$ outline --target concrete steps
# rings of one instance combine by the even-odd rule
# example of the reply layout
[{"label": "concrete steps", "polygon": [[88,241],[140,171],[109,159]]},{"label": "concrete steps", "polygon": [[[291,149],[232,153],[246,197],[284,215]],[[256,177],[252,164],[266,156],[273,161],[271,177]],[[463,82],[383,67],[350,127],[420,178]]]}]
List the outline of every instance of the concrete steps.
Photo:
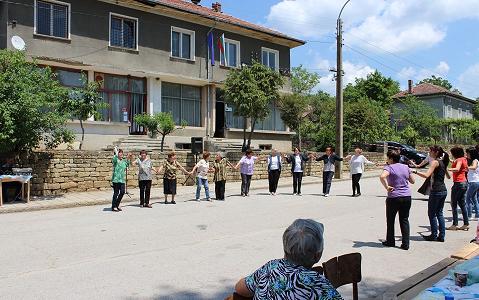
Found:
[{"label": "concrete steps", "polygon": [[[147,136],[140,136],[132,135],[125,138],[123,138],[113,143],[113,145],[108,146],[106,150],[112,150],[115,146],[124,150],[125,151],[138,151],[142,150],[159,152],[161,149],[161,139],[154,139]],[[168,152],[173,150],[166,145],[163,148],[163,152]]]}]

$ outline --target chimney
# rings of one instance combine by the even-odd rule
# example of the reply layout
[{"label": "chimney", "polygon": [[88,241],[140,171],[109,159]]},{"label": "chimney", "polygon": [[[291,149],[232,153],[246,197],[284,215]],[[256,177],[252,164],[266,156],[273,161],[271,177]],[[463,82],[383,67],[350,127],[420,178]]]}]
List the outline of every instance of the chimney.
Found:
[{"label": "chimney", "polygon": [[222,7],[221,3],[217,2],[213,3],[212,4],[212,9],[213,11],[221,13],[222,11]]},{"label": "chimney", "polygon": [[190,1],[196,5],[200,5],[198,4],[202,1],[200,0],[192,0]]},{"label": "chimney", "polygon": [[413,82],[412,80],[408,80],[408,93],[411,94],[413,93]]}]

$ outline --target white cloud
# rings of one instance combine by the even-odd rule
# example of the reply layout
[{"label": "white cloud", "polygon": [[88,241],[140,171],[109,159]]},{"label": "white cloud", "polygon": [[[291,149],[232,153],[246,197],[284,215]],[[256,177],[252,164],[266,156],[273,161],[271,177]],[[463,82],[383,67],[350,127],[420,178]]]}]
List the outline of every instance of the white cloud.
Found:
[{"label": "white cloud", "polygon": [[[392,0],[388,1],[372,0],[359,0],[350,2],[343,12],[345,44],[356,45],[380,52],[386,50],[394,53],[409,51],[420,48],[424,49],[438,44],[445,38],[448,24],[458,20],[472,18],[479,18],[479,0],[463,0],[459,1],[445,0]],[[337,16],[344,1],[318,0],[283,0],[271,7],[267,20],[269,25],[281,31],[307,39],[334,38]]]},{"label": "white cloud", "polygon": [[[367,65],[359,63],[360,64],[355,64],[349,61],[345,61],[343,64],[344,75],[343,80],[343,85],[345,86],[350,83],[354,83],[356,78],[366,78],[368,74],[369,74],[375,71],[374,69]],[[325,76],[321,78],[318,87],[321,90],[327,92],[332,95],[335,95],[336,91],[336,83],[334,79],[334,73],[330,73]]]},{"label": "white cloud", "polygon": [[449,72],[450,68],[447,62],[442,61],[435,67],[430,69],[420,68],[419,69],[411,67],[403,68],[397,75],[400,82],[404,88],[407,80],[411,79],[418,82],[433,75],[442,77],[447,79],[447,76]]},{"label": "white cloud", "polygon": [[477,64],[471,66],[463,73],[459,77],[457,82],[457,86],[460,91],[467,97],[475,99],[479,96],[479,63],[475,63]]}]

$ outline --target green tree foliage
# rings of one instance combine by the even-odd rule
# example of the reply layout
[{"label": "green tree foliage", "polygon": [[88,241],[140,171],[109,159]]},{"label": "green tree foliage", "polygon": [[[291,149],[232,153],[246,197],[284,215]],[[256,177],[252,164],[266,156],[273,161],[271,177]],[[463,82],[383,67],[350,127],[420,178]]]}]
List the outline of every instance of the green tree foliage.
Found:
[{"label": "green tree foliage", "polygon": [[303,136],[304,134],[305,139],[311,141],[317,150],[324,150],[327,146],[334,145],[335,141],[335,115],[336,103],[335,98],[324,92],[320,92],[310,98],[310,104],[312,109],[305,122]]},{"label": "green tree foliage", "polygon": [[411,146],[415,147],[416,144],[420,137],[419,133],[411,126],[407,125],[400,133],[400,136],[403,141],[407,144]]},{"label": "green tree foliage", "polygon": [[102,98],[99,92],[100,85],[96,82],[87,82],[86,78],[83,78],[84,86],[81,88],[74,88],[70,91],[70,95],[69,99],[66,103],[65,109],[70,112],[72,118],[75,118],[79,120],[82,133],[81,141],[79,148],[81,151],[84,141],[85,130],[83,122],[92,116],[96,119],[100,119],[100,111],[108,106],[106,103],[102,102]]},{"label": "green tree foliage", "polygon": [[173,116],[170,112],[161,112],[153,115],[150,115],[146,113],[140,114],[134,117],[135,122],[140,126],[146,127],[151,137],[156,138],[157,134],[161,134],[161,144],[160,151],[163,152],[164,146],[165,137],[171,134],[178,129],[182,129],[188,125],[186,121],[182,120],[180,126],[176,126]]},{"label": "green tree foliage", "polygon": [[448,90],[451,90],[453,86],[452,85],[448,80],[441,77],[438,77],[434,75],[431,76],[431,77],[424,79],[419,82],[419,84],[424,83],[428,83],[436,85],[444,88]]},{"label": "green tree foliage", "polygon": [[27,151],[37,147],[42,143],[49,148],[53,148],[62,143],[68,143],[74,141],[74,136],[65,126],[68,119],[68,113],[64,111],[65,103],[69,99],[68,90],[62,87],[54,77],[50,69],[46,68],[40,68],[33,62],[28,62],[23,52],[4,50],[0,50],[0,153]]},{"label": "green tree foliage", "polygon": [[435,140],[435,141],[442,136],[442,125],[436,110],[432,107],[419,100],[413,96],[408,96],[401,100],[402,106],[394,114],[400,119],[398,127],[405,126],[403,125],[409,126],[417,132],[422,137],[429,137]]},{"label": "green tree foliage", "polygon": [[375,72],[371,73],[365,78],[357,78],[354,84],[348,84],[344,90],[344,102],[350,102],[357,101],[365,97],[377,102],[384,108],[390,109],[392,102],[392,96],[396,94],[400,91],[399,83],[391,78],[383,76],[377,69]]},{"label": "green tree foliage", "polygon": [[[234,114],[245,118],[243,129],[243,147],[249,148],[256,123],[265,119],[270,114],[270,104],[276,101],[280,98],[278,89],[283,86],[284,82],[283,77],[277,72],[255,61],[251,66],[246,66],[240,69],[233,69],[228,75],[225,82],[225,99],[226,103],[231,104],[235,109]],[[246,144],[246,118],[250,118],[251,122],[251,130]]]},{"label": "green tree foliage", "polygon": [[315,87],[319,84],[320,76],[314,72],[310,72],[301,65],[298,67],[293,67],[291,74],[291,82],[292,90],[293,94],[300,95],[310,95]]},{"label": "green tree foliage", "polygon": [[377,105],[377,102],[364,97],[356,101],[345,103],[344,122],[344,148],[347,149],[351,148],[355,144],[362,144],[375,141],[388,139],[392,133],[388,111],[382,107]]},{"label": "green tree foliage", "polygon": [[304,118],[308,111],[311,110],[310,100],[310,96],[314,87],[318,84],[320,78],[318,74],[313,72],[310,72],[301,66],[293,68],[292,72],[291,81],[293,94],[284,96],[280,100],[279,104],[281,112],[281,117],[284,123],[291,129],[296,132],[298,140],[298,144],[301,149],[302,146],[302,137],[301,132],[306,119]]}]

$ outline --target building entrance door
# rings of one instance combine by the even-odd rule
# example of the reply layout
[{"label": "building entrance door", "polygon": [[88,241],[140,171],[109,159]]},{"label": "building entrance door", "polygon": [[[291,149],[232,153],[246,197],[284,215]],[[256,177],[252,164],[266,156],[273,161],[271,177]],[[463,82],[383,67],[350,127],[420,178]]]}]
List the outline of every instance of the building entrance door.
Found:
[{"label": "building entrance door", "polygon": [[215,120],[216,120],[214,137],[217,138],[224,138],[225,136],[225,110],[224,95],[224,91],[221,89],[217,88],[216,91],[216,102],[215,100],[216,106],[215,104],[216,111]]}]

